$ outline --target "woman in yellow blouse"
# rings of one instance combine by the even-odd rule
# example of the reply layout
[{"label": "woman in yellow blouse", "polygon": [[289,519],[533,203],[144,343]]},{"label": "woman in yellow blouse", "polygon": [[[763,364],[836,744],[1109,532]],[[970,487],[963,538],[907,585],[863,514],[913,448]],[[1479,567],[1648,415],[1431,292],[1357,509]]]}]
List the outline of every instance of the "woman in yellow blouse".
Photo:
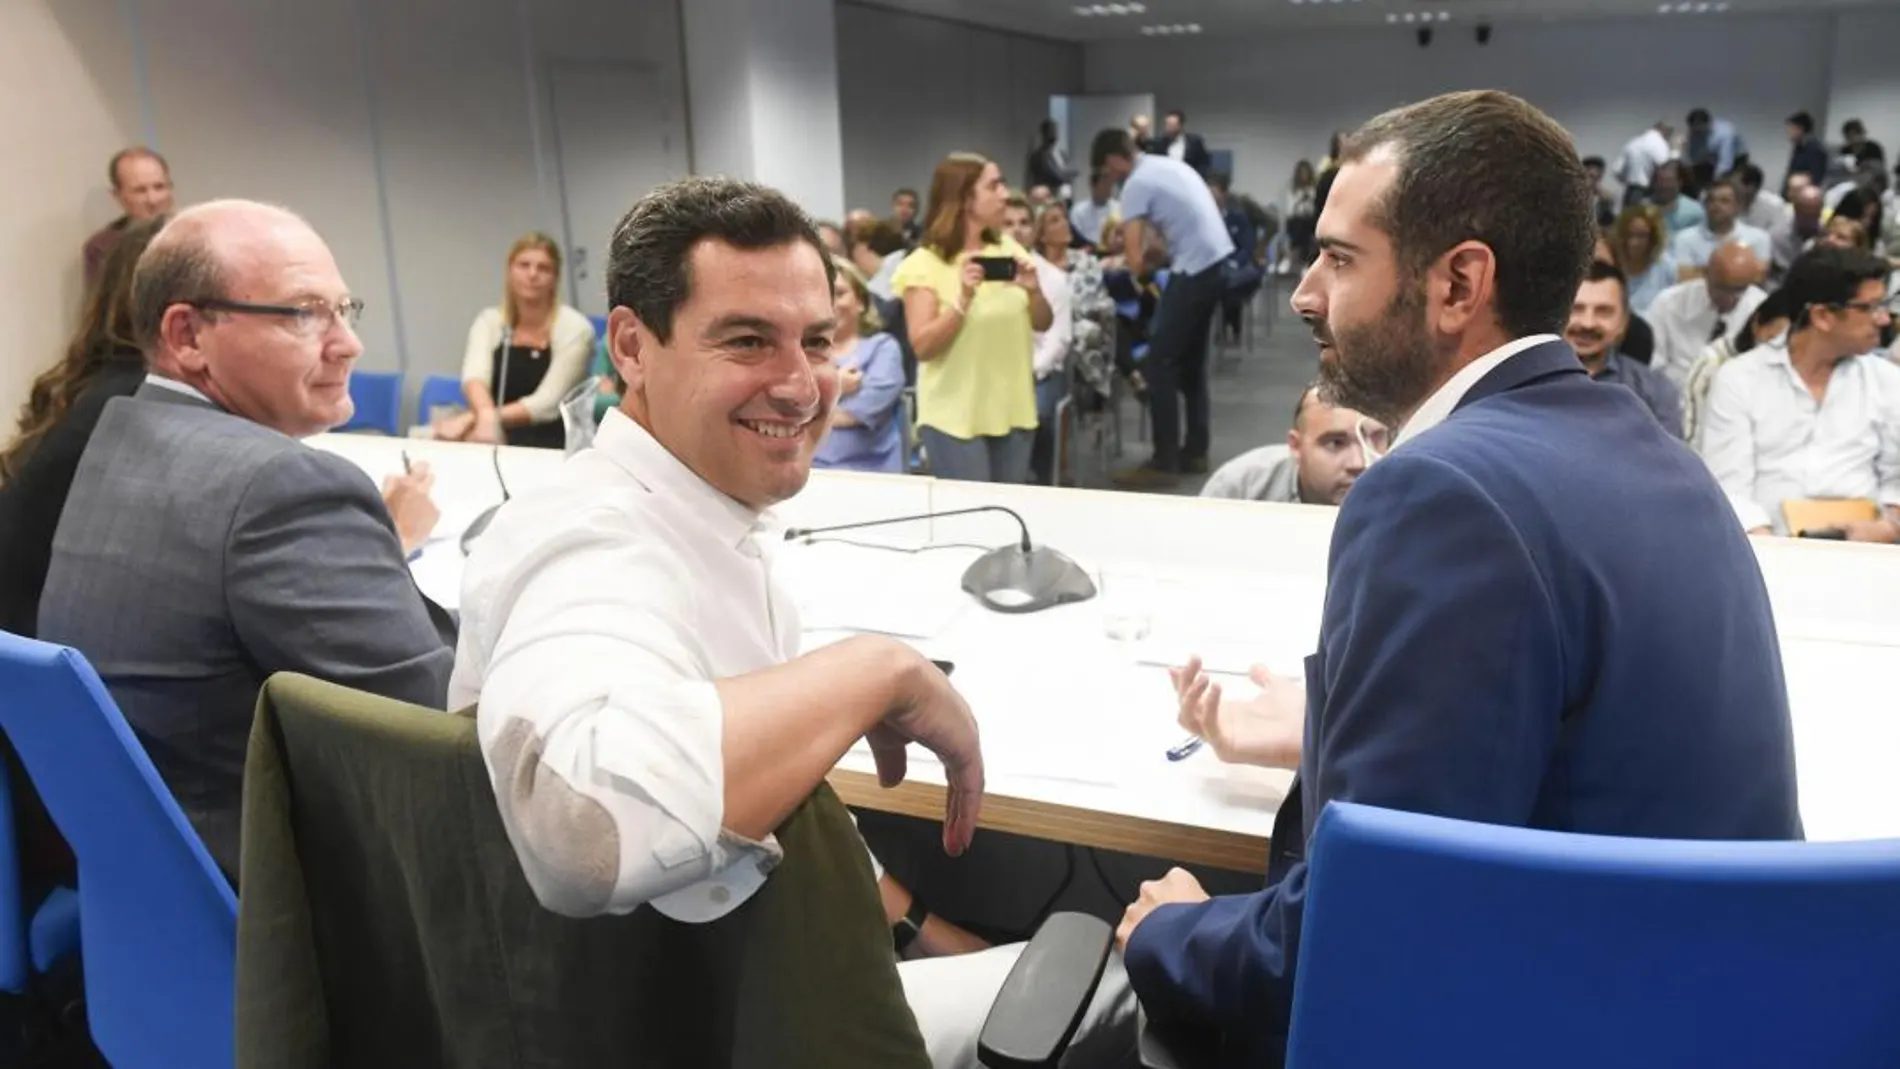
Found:
[{"label": "woman in yellow blouse", "polygon": [[[891,287],[902,296],[910,341],[919,361],[917,422],[931,473],[940,478],[1018,483],[1026,481],[1034,430],[1037,425],[1032,358],[1034,332],[1048,328],[1053,317],[1027,249],[999,232],[1009,193],[996,164],[978,155],[957,152],[939,163],[932,178],[923,242],[895,271]],[[1013,280],[985,281],[981,258],[1007,258],[1017,264]]]}]

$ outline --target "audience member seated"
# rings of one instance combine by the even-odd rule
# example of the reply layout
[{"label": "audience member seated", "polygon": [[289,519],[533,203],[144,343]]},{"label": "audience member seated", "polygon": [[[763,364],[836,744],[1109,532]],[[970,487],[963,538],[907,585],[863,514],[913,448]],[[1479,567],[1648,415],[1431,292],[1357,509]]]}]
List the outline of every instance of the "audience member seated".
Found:
[{"label": "audience member seated", "polygon": [[920,200],[918,191],[908,188],[900,188],[892,196],[890,222],[898,229],[906,248],[915,248],[922,238],[922,226],[918,219]]},{"label": "audience member seated", "polygon": [[1842,154],[1852,158],[1857,168],[1871,164],[1884,168],[1885,164],[1884,148],[1880,143],[1869,138],[1864,124],[1859,118],[1850,118],[1843,123],[1842,130],[1843,141]]},{"label": "audience member seated", "polygon": [[582,313],[558,300],[561,254],[552,237],[532,232],[517,240],[508,252],[502,304],[479,312],[470,328],[462,368],[463,388],[469,411],[438,420],[432,429],[438,439],[559,449],[565,446],[566,436],[559,409],[560,400],[586,376],[598,340],[592,325]]},{"label": "audience member seated", "polygon": [[1792,149],[1786,172],[1788,176],[1789,200],[1793,199],[1794,175],[1802,175],[1815,185],[1824,189],[1830,164],[1829,153],[1819,137],[1814,134],[1815,124],[1813,117],[1805,110],[1789,116],[1784,126]]},{"label": "audience member seated", "polygon": [[1882,518],[1845,525],[1846,537],[1855,541],[1900,542],[1900,368],[1875,349],[1891,316],[1885,262],[1861,250],[1824,247],[1805,253],[1791,268],[1781,290],[1793,323],[1784,340],[1760,346],[1724,364],[1714,377],[1701,419],[1699,449],[1729,498],[1742,525],[1751,532],[1789,534],[1781,511],[1783,501],[1816,498],[1868,498],[1883,509]]},{"label": "audience member seated", "polygon": [[[919,433],[932,474],[947,479],[1020,483],[1027,479],[1036,420],[1032,353],[1034,331],[1048,329],[1054,319],[1028,251],[998,229],[1004,225],[1010,194],[996,165],[981,156],[957,152],[939,163],[932,178],[924,243],[906,258],[894,276],[893,288],[902,295],[910,344],[920,360],[917,394]],[[1013,260],[1017,266],[1013,280],[985,280],[984,260]]]},{"label": "audience member seated", "polygon": [[1616,200],[1605,188],[1605,175],[1608,167],[1602,156],[1585,156],[1582,162],[1596,197],[1595,219],[1598,227],[1606,230],[1614,226],[1617,214]]},{"label": "audience member seated", "polygon": [[1325,403],[1316,384],[1301,392],[1284,446],[1265,446],[1246,452],[1216,469],[1199,493],[1201,497],[1338,506],[1359,477],[1388,447],[1388,428],[1360,412]]},{"label": "audience member seated", "polygon": [[1759,286],[1763,266],[1744,245],[1725,245],[1714,252],[1703,278],[1671,286],[1653,300],[1646,316],[1656,335],[1656,351],[1650,365],[1679,387],[1685,382],[1689,371],[1709,343],[1734,331],[1752,314],[1766,294]]},{"label": "audience member seated", "polygon": [[1242,340],[1244,310],[1247,304],[1259,290],[1264,280],[1264,272],[1255,260],[1260,243],[1260,230],[1254,218],[1241,206],[1239,198],[1231,194],[1231,181],[1226,174],[1214,174],[1207,181],[1234,248],[1222,264],[1223,290],[1218,328],[1228,344],[1237,344]]},{"label": "audience member seated", "polygon": [[[1088,389],[1079,395],[1092,410],[1109,397],[1114,371],[1112,345],[1115,328],[1115,303],[1106,288],[1102,261],[1091,252],[1071,245],[1075,227],[1060,205],[1052,205],[1037,216],[1031,250],[1040,260],[1063,270],[1067,280],[1070,335],[1066,354],[1045,353],[1040,335],[1035,359],[1039,374],[1048,357],[1057,372],[1073,361],[1077,384]],[[1032,457],[1041,455],[1045,443],[1040,424]],[[1047,476],[1048,470],[1031,464],[1040,479]],[[1038,405],[1040,414],[1045,396],[1039,388]],[[1052,411],[1059,394],[1050,403]],[[1053,438],[1048,445],[1053,455]]]},{"label": "audience member seated", "polygon": [[122,215],[87,238],[82,250],[84,284],[88,290],[95,288],[107,257],[129,226],[166,215],[172,211],[174,193],[169,167],[164,158],[150,148],[134,147],[122,150],[109,161],[108,172],[114,198],[120,206]]},{"label": "audience member seated", "polygon": [[851,263],[840,260],[834,264],[836,278],[833,287],[836,326],[831,346],[832,361],[838,369],[839,389],[837,403],[830,416],[830,432],[812,459],[816,467],[895,473],[904,472],[903,433],[898,402],[905,385],[902,355],[895,338],[885,332],[862,274]]},{"label": "audience member seated", "polygon": [[837,224],[826,221],[821,221],[816,224],[818,233],[826,249],[831,256],[838,257],[848,255],[843,238],[843,232]]},{"label": "audience member seated", "polygon": [[1746,164],[1749,154],[1745,141],[1734,123],[1726,119],[1713,118],[1705,108],[1697,107],[1687,115],[1687,137],[1684,150],[1684,159],[1691,165],[1708,164],[1714,176],[1730,175],[1738,165]]},{"label": "audience member seated", "polygon": [[1179,110],[1171,110],[1164,115],[1163,132],[1155,141],[1151,149],[1145,149],[1187,164],[1205,179],[1210,175],[1211,159],[1201,135],[1187,131],[1185,127],[1185,113]]},{"label": "audience member seated", "polygon": [[1751,163],[1738,168],[1732,177],[1735,181],[1741,204],[1740,221],[1772,234],[1785,220],[1790,212],[1788,202],[1778,195],[1763,188],[1765,179],[1761,168]]},{"label": "audience member seated", "polygon": [[1820,239],[1815,243],[1815,247],[1826,247],[1871,251],[1866,229],[1858,220],[1844,215],[1834,215],[1828,222]]},{"label": "audience member seated", "polygon": [[[1618,350],[1625,356],[1646,367],[1650,365],[1654,351],[1654,333],[1646,320],[1632,308],[1629,314],[1622,339],[1618,344]],[[1611,267],[1617,267],[1617,258],[1609,238],[1599,234],[1596,241],[1592,259],[1593,264]],[[1627,276],[1624,284],[1627,291]]]},{"label": "audience member seated", "polygon": [[84,304],[81,319],[61,361],[35,379],[21,412],[16,435],[0,456],[0,630],[34,638],[41,595],[51,557],[54,534],[82,456],[108,401],[134,393],[146,377],[145,361],[134,336],[131,301],[132,281],[137,261],[166,220],[161,216],[130,224],[117,233]]},{"label": "audience member seated", "polygon": [[1757,347],[1784,339],[1790,323],[1786,290],[1777,289],[1769,293],[1742,327],[1732,335],[1711,343],[1690,373],[1683,390],[1683,433],[1685,440],[1698,442],[1702,411],[1716,372],[1730,360]]},{"label": "audience member seated", "polygon": [[1090,184],[1087,198],[1078,198],[1069,215],[1075,236],[1075,243],[1099,250],[1106,232],[1111,228],[1119,225],[1120,205],[1115,196],[1115,182],[1100,169],[1090,171]]},{"label": "audience member seated", "polygon": [[277,671],[294,671],[424,706],[442,707],[452,658],[453,634],[447,616],[424,599],[411,580],[404,557],[421,545],[437,519],[426,463],[386,481],[382,496],[353,463],[297,440],[347,422],[352,410],[347,378],[362,348],[353,328],[363,305],[351,296],[326,245],[301,219],[277,207],[223,200],[186,210],[153,239],[133,277],[132,326],[150,372],[136,394],[108,402],[81,462],[56,534],[39,617],[40,638],[75,647],[90,660],[211,854],[229,876],[237,872],[241,777],[254,704],[263,681]]},{"label": "audience member seated", "polygon": [[1869,189],[1858,187],[1844,196],[1837,204],[1829,221],[1830,226],[1837,221],[1848,221],[1858,224],[1860,235],[1854,244],[1868,251],[1874,251],[1875,239],[1882,231],[1882,206],[1878,194]]},{"label": "audience member seated", "polygon": [[1669,160],[1656,169],[1649,201],[1657,208],[1665,223],[1667,240],[1673,240],[1674,235],[1701,225],[1705,220],[1706,214],[1702,204],[1683,193],[1683,167],[1680,161]]},{"label": "audience member seated", "polygon": [[1701,277],[1714,251],[1722,245],[1738,243],[1747,247],[1762,265],[1771,264],[1773,255],[1772,240],[1767,232],[1739,221],[1739,197],[1735,183],[1728,179],[1716,179],[1705,191],[1706,218],[1702,224],[1676,233],[1671,242],[1671,254],[1677,265],[1680,281],[1688,281]]},{"label": "audience member seated", "polygon": [[1628,280],[1631,309],[1638,315],[1647,317],[1650,305],[1662,291],[1679,283],[1679,268],[1667,247],[1667,229],[1658,211],[1652,205],[1634,205],[1624,209],[1618,218],[1612,233],[1612,248],[1616,264]]},{"label": "audience member seated", "polygon": [[1789,195],[1790,210],[1778,227],[1770,232],[1774,253],[1774,270],[1777,280],[1795,260],[1823,235],[1824,195],[1819,188],[1803,182]]},{"label": "audience member seated", "polygon": [[864,278],[869,292],[879,303],[879,314],[888,316],[888,310],[882,307],[884,301],[899,302],[891,287],[891,281],[907,252],[902,235],[892,222],[874,221],[848,228],[845,238],[849,251],[848,260]]},{"label": "audience member seated", "polygon": [[[830,355],[835,292],[820,240],[804,214],[779,194],[744,182],[699,178],[667,185],[646,196],[617,228],[608,268],[609,340],[627,397],[604,421],[594,447],[564,464],[552,483],[508,502],[470,558],[463,585],[464,631],[450,693],[457,705],[478,701],[478,730],[502,816],[530,884],[547,909],[579,917],[648,907],[684,924],[743,927],[753,897],[804,893],[831,906],[811,914],[812,949],[883,926],[869,864],[814,869],[786,856],[781,841],[829,842],[863,851],[847,811],[823,780],[844,753],[866,736],[889,782],[898,781],[907,742],[935,751],[949,788],[943,845],[954,856],[970,844],[984,787],[976,722],[946,676],[910,647],[884,637],[858,636],[803,655],[796,606],[771,572],[763,511],[803,488],[839,390]],[[975,1037],[1020,947],[889,965],[865,977],[857,997],[832,999],[833,1027],[856,1050],[851,1065],[913,1065],[926,1049],[935,1066],[975,1066]],[[925,249],[952,223],[1002,210],[1002,180],[989,162],[955,157],[940,166]],[[1132,1042],[1132,1005],[1118,969],[1110,968],[1083,1034],[1084,1050],[1107,1043],[1120,1058]],[[866,1034],[901,991],[922,1032]],[[785,975],[745,978],[762,989],[800,979],[796,966]],[[682,279],[682,286],[644,286],[644,279]]]},{"label": "audience member seated", "polygon": [[[1065,372],[1069,350],[1074,336],[1074,315],[1070,300],[1070,286],[1066,268],[1042,256],[1038,249],[1037,233],[1045,216],[1062,211],[1058,204],[1034,210],[1020,198],[1011,197],[1005,215],[1005,230],[1009,237],[1030,251],[1041,291],[1052,312],[1050,326],[1033,334],[1032,368],[1038,422],[1032,440],[1029,480],[1043,485],[1052,481],[1055,461],[1055,410],[1069,383]],[[1061,225],[1066,230],[1069,223],[1064,219]]]},{"label": "audience member seated", "polygon": [[1486,92],[1453,94],[1375,118],[1349,142],[1318,235],[1325,250],[1292,300],[1323,345],[1320,376],[1341,402],[1404,425],[1399,444],[1356,483],[1336,518],[1318,650],[1307,662],[1307,687],[1258,669],[1259,696],[1227,700],[1195,660],[1175,673],[1180,722],[1222,754],[1299,772],[1273,822],[1265,890],[1213,899],[1182,869],[1144,885],[1119,928],[1129,980],[1150,1020],[1215,1039],[1221,1066],[1281,1065],[1297,978],[1310,835],[1332,799],[1507,826],[1646,838],[1799,839],[1793,736],[1771,608],[1757,562],[1704,466],[1634,405],[1586,379],[1559,331],[1589,254],[1594,204],[1569,135],[1522,100]]},{"label": "audience member seated", "polygon": [[1629,320],[1624,278],[1616,267],[1593,262],[1587,271],[1574,300],[1564,335],[1593,381],[1624,385],[1646,405],[1659,423],[1673,435],[1682,436],[1682,402],[1680,389],[1658,372],[1626,356],[1618,350]]}]

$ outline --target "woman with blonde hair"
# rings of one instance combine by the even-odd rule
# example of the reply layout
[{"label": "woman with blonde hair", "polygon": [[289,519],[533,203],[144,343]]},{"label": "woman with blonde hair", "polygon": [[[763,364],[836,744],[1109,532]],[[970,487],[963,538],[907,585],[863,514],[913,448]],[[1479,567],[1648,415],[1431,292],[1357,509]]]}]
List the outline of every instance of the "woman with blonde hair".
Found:
[{"label": "woman with blonde hair", "polygon": [[508,252],[502,302],[477,314],[469,332],[462,373],[467,412],[441,419],[434,426],[435,437],[452,440],[556,448],[565,447],[565,432],[559,409],[560,400],[587,375],[595,341],[593,326],[582,313],[558,300],[561,255],[557,244],[546,235],[534,231],[516,240]]},{"label": "woman with blonde hair", "polygon": [[[1033,433],[1037,423],[1032,362],[1033,332],[1048,328],[1054,319],[1028,251],[1001,232],[1009,193],[996,164],[979,155],[956,152],[936,167],[929,192],[924,240],[893,274],[893,290],[902,295],[909,339],[919,361],[918,423],[932,473],[940,478],[1021,483],[1027,478]],[[984,262],[1013,261],[1014,273],[1006,280],[986,279]]]},{"label": "woman with blonde hair", "polygon": [[840,378],[839,398],[832,415],[830,432],[812,459],[816,467],[895,473],[904,471],[903,434],[898,407],[905,383],[902,353],[896,339],[883,331],[863,274],[849,261],[835,257],[834,307],[836,324],[831,353]]},{"label": "woman with blonde hair", "polygon": [[1643,316],[1657,295],[1678,282],[1678,266],[1666,248],[1668,232],[1660,212],[1654,205],[1642,204],[1624,208],[1613,227],[1611,244],[1617,267],[1623,271],[1627,280],[1628,300],[1631,311]]}]

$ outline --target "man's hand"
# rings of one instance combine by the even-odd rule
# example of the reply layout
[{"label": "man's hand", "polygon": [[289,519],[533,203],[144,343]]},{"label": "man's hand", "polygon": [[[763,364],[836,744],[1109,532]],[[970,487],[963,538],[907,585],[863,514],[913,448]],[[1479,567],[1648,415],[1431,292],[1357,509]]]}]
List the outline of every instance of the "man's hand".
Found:
[{"label": "man's hand", "polygon": [[1142,882],[1138,899],[1127,907],[1115,935],[1118,948],[1125,951],[1128,942],[1138,925],[1159,906],[1170,904],[1191,904],[1207,901],[1210,897],[1191,874],[1180,868],[1173,868],[1159,880]]},{"label": "man's hand", "polygon": [[438,419],[432,427],[434,437],[445,440],[464,441],[475,426],[475,418],[472,412],[460,412]]},{"label": "man's hand", "polygon": [[1169,669],[1178,697],[1178,724],[1210,745],[1221,761],[1290,770],[1299,766],[1305,722],[1305,691],[1303,686],[1275,676],[1261,665],[1252,666],[1248,675],[1261,692],[1250,699],[1223,699],[1221,687],[1206,675],[1198,656],[1179,669]]},{"label": "man's hand", "polygon": [[1867,521],[1852,521],[1842,525],[1848,541],[1879,543],[1894,543],[1900,540],[1900,522],[1889,518]]},{"label": "man's hand", "polygon": [[489,412],[474,418],[472,427],[464,440],[472,443],[485,444],[503,444],[505,440],[505,432],[499,411],[491,409]]},{"label": "man's hand", "polygon": [[426,461],[417,461],[407,473],[385,477],[383,488],[383,498],[396,528],[405,555],[412,553],[423,544],[439,520],[440,512],[430,495],[434,482],[433,475]]},{"label": "man's hand", "polygon": [[971,842],[979,816],[984,788],[984,772],[977,725],[968,707],[944,673],[922,655],[916,655],[901,689],[899,702],[865,737],[872,751],[882,787],[894,787],[904,779],[907,764],[906,745],[914,741],[934,753],[944,767],[947,786],[943,839],[945,852],[959,857]]}]

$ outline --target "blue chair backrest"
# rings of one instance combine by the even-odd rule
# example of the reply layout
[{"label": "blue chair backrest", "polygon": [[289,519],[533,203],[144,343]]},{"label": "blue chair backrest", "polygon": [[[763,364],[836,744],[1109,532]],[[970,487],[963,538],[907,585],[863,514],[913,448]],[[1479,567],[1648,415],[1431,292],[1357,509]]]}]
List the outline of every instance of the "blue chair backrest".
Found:
[{"label": "blue chair backrest", "polygon": [[236,897],[178,807],[92,667],[72,649],[0,632],[0,728],[11,738],[55,822],[74,850],[78,862],[83,962],[89,1024],[95,1043],[117,1069],[151,1066],[220,1067],[232,1064]]},{"label": "blue chair backrest", "polygon": [[464,403],[462,383],[458,377],[447,375],[430,375],[425,379],[418,396],[416,425],[425,425],[430,421],[432,411],[435,407],[460,405]]},{"label": "blue chair backrest", "polygon": [[401,373],[386,372],[354,371],[350,377],[349,390],[355,409],[351,419],[339,429],[344,431],[365,430],[377,430],[391,436],[401,435],[400,417],[402,384]]},{"label": "blue chair backrest", "polygon": [[588,318],[595,331],[597,340],[601,340],[605,338],[607,330],[607,321],[606,317],[590,316]]},{"label": "blue chair backrest", "polygon": [[5,760],[0,758],[0,992],[17,995],[24,993],[30,973],[28,962],[28,920],[25,914],[18,843],[9,771]]},{"label": "blue chair backrest", "polygon": [[1534,1066],[1544,1069],[1600,1069],[1604,1066],[1827,1066],[1833,1069],[1900,1066],[1900,840],[1835,843],[1664,841],[1564,834],[1478,824],[1333,802],[1313,834],[1287,1066],[1457,1065],[1463,1069]]}]

